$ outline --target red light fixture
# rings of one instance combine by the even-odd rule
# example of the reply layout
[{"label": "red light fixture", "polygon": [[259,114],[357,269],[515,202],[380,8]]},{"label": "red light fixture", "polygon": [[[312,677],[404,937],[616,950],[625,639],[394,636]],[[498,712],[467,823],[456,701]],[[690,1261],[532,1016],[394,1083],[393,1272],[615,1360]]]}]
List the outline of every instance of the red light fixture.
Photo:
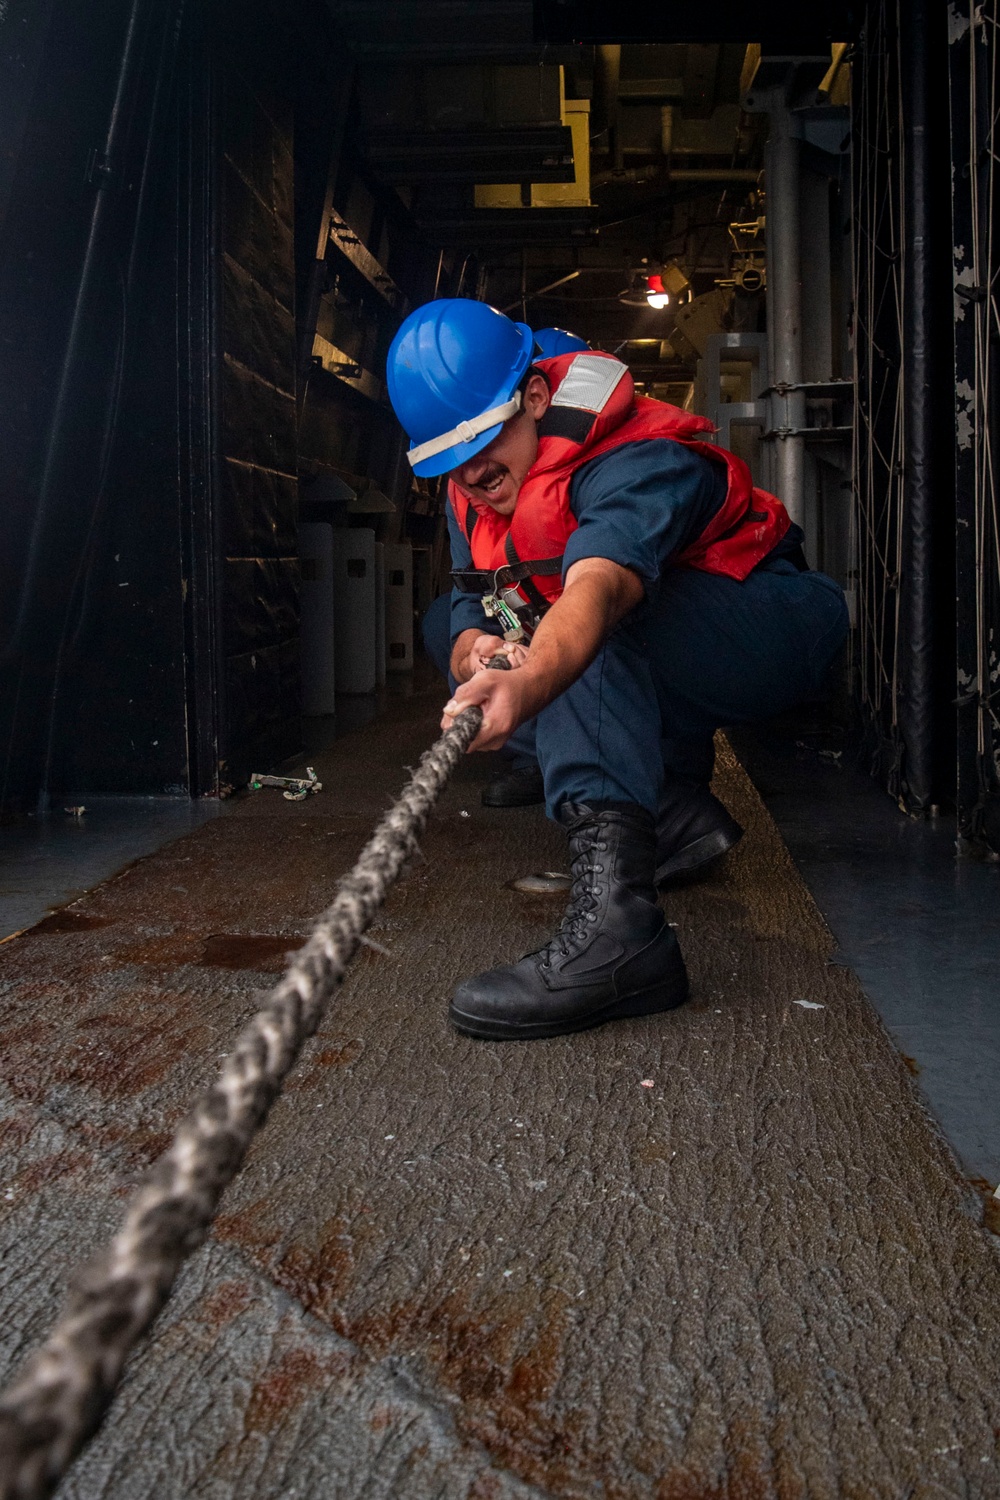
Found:
[{"label": "red light fixture", "polygon": [[650,274],[647,279],[646,300],[649,306],[655,309],[662,309],[668,306],[670,301],[670,293],[666,290],[661,274]]}]

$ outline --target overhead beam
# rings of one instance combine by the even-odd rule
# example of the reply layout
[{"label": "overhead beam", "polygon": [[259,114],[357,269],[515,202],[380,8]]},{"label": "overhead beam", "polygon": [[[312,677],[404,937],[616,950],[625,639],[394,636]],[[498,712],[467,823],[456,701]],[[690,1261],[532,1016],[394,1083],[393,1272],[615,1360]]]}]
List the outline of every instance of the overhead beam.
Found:
[{"label": "overhead beam", "polygon": [[462,214],[436,211],[425,216],[418,208],[418,220],[423,230],[436,242],[463,248],[532,245],[564,246],[589,238],[593,232],[593,212],[589,209],[536,209],[470,210]]},{"label": "overhead beam", "polygon": [[618,93],[620,102],[639,104],[669,101],[679,101],[684,97],[685,81],[683,77],[646,77],[636,78],[626,77],[619,80]]},{"label": "overhead beam", "polygon": [[551,43],[670,42],[709,43],[752,40],[795,50],[856,38],[863,18],[864,4],[859,0],[828,0],[822,5],[804,6],[800,0],[766,0],[749,8],[744,0],[705,0],[699,5],[671,0],[655,5],[646,0],[534,0],[535,40]]},{"label": "overhead beam", "polygon": [[333,16],[356,57],[383,58],[403,54],[410,59],[458,60],[473,58],[478,61],[509,60],[543,60],[542,48],[534,38],[531,0],[477,0],[471,5],[465,0],[328,0]]},{"label": "overhead beam", "polygon": [[397,183],[414,183],[430,180],[489,184],[499,182],[573,182],[574,160],[571,128],[553,125],[482,130],[369,131],[366,138],[366,157],[381,175]]},{"label": "overhead beam", "polygon": [[372,32],[391,30],[408,44],[483,38],[489,35],[506,42],[520,43],[532,40],[533,17],[531,0],[478,0],[471,6],[464,0],[327,0],[331,11],[343,34],[351,40],[367,38]]}]

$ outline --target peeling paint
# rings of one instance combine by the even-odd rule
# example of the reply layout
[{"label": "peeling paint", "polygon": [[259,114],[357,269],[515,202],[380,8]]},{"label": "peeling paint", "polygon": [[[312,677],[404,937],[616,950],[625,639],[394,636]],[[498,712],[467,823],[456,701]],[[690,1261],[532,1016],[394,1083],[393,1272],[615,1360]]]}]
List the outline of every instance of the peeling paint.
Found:
[{"label": "peeling paint", "polygon": [[[965,266],[960,270],[956,270],[954,281],[955,288],[961,287],[972,289],[977,285],[975,270],[974,266]],[[954,315],[956,322],[964,322],[967,304],[967,299],[958,294],[957,289],[954,298]],[[959,251],[962,247],[956,247],[956,262]]]},{"label": "peeling paint", "polygon": [[956,436],[959,449],[966,450],[972,447],[976,428],[975,420],[976,402],[976,392],[968,381],[964,379],[956,385]]}]

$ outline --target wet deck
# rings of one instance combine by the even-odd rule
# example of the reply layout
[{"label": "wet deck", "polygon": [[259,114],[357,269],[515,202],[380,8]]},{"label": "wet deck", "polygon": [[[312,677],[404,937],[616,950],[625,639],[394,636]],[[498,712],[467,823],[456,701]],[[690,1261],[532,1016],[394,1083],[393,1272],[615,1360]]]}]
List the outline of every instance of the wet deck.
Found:
[{"label": "wet deck", "polygon": [[[563,862],[561,840],[538,811],[488,812],[478,804],[485,763],[471,759],[443,800],[424,843],[426,860],[392,896],[375,934],[389,956],[366,949],[225,1203],[211,1244],[192,1264],[97,1438],[59,1494],[79,1500],[428,1497],[469,1500],[556,1496],[674,1500],[993,1496],[998,1493],[1000,1259],[979,1223],[981,1208],[924,1112],[908,1072],[849,970],[830,963],[834,945],[754,791],[731,759],[722,769],[723,794],[750,832],[723,873],[668,900],[694,979],[694,1003],[667,1016],[530,1046],[475,1043],[448,1030],[445,1001],[460,976],[530,947],[549,930],[560,902],[508,890],[512,876]],[[297,934],[302,934],[434,728],[440,694],[429,690],[315,760],[326,790],[303,805],[266,792],[146,860],[0,950],[3,1104],[0,1173],[0,1354],[5,1367],[19,1359],[56,1310],[68,1267],[113,1230],[128,1188],[209,1074]]]}]

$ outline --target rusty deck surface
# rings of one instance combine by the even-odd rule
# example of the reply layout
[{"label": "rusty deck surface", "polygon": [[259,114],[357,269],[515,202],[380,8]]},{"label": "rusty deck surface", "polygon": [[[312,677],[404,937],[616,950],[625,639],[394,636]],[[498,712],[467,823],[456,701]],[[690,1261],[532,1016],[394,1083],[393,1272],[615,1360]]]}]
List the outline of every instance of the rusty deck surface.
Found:
[{"label": "rusty deck surface", "polygon": [[[485,811],[478,802],[488,763],[471,757],[435,814],[420,863],[392,896],[374,933],[389,955],[366,949],[278,1104],[215,1227],[131,1370],[106,1425],[59,1493],[74,1500],[342,1500],[496,1500],[548,1496],[649,1500],[890,1500],[1000,1496],[1000,1258],[978,1208],[853,975],[830,962],[834,945],[751,786],[730,757],[721,769],[722,793],[749,833],[722,873],[667,900],[691,969],[695,1001],[676,1013],[537,1044],[475,1043],[448,1030],[445,1002],[461,976],[531,948],[551,930],[561,899],[516,894],[505,883],[526,871],[565,866],[562,839],[537,810]],[[0,948],[2,1163],[0,1167],[0,1361],[17,1363],[56,1312],[69,1267],[114,1230],[124,1195],[215,1066],[289,947],[323,904],[435,728],[440,692],[428,690],[315,760],[326,790],[302,805],[263,792]]]}]

